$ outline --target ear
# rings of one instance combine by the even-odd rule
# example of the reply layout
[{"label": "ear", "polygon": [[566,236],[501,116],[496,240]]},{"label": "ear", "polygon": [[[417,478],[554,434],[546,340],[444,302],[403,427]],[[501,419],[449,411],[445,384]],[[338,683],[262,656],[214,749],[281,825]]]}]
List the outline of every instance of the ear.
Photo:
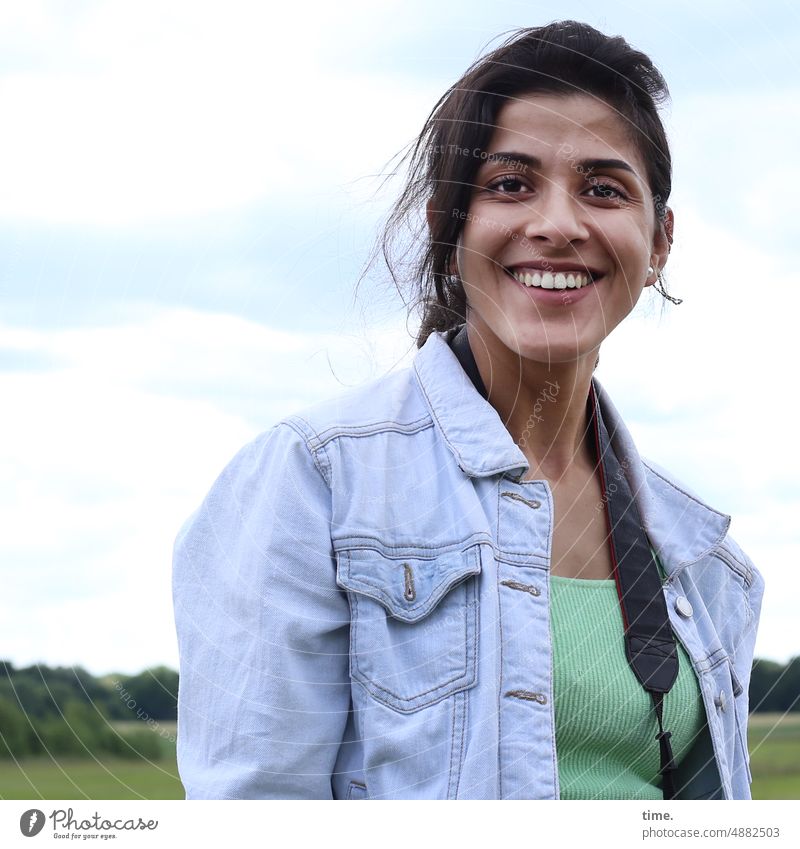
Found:
[{"label": "ear", "polygon": [[658,221],[656,232],[654,238],[650,264],[656,269],[656,273],[660,273],[663,269],[668,259],[674,235],[674,215],[673,211],[670,207],[666,207],[665,219]]}]

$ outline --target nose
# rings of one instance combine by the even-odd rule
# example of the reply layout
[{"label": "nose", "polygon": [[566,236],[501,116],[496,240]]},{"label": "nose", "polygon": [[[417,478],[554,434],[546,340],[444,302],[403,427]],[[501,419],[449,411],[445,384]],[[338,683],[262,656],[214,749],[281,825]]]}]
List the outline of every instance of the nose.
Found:
[{"label": "nose", "polygon": [[527,213],[529,218],[524,229],[524,234],[527,239],[534,242],[545,243],[555,248],[562,248],[576,242],[585,241],[589,236],[587,212],[576,198],[565,188],[556,184],[550,184],[537,199],[529,202]]}]

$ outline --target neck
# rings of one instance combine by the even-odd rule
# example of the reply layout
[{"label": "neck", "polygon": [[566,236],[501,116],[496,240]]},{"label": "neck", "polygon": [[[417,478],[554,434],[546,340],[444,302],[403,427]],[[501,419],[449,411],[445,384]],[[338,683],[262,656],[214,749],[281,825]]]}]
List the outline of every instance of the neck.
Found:
[{"label": "neck", "polygon": [[596,350],[568,362],[542,362],[525,358],[501,343],[489,347],[480,341],[487,338],[484,330],[478,333],[468,318],[467,329],[469,343],[488,394],[488,399],[499,415],[505,426],[530,463],[532,476],[557,481],[571,468],[578,466],[590,469],[594,466],[586,408],[591,380],[597,356]]}]

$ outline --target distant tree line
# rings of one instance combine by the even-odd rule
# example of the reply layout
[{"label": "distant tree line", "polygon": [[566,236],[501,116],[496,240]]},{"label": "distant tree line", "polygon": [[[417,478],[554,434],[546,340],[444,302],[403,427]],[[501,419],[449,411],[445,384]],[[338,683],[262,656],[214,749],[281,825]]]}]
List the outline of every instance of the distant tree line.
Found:
[{"label": "distant tree line", "polygon": [[[15,669],[10,662],[0,660],[0,759],[36,755],[87,757],[109,755],[120,757],[158,759],[174,744],[174,725],[177,713],[178,672],[163,666],[145,670],[134,676],[110,675],[97,678],[78,666],[52,668],[41,665]],[[785,665],[756,658],[753,667],[749,692],[751,712],[800,712],[800,657],[795,657]],[[136,720],[141,726],[119,726]]]},{"label": "distant tree line", "polygon": [[[152,668],[135,675],[110,675],[98,678],[79,667],[50,667],[39,665],[17,669],[8,661],[0,661],[0,758],[24,757],[34,755],[51,755],[81,757],[112,755],[117,757],[159,759],[174,745],[174,726],[161,724],[176,722],[178,673],[165,667]],[[120,726],[119,722],[138,723],[132,726]]]},{"label": "distant tree line", "polygon": [[749,690],[750,708],[751,712],[773,712],[800,711],[800,656],[792,658],[786,665],[767,660],[756,659],[753,665]]}]

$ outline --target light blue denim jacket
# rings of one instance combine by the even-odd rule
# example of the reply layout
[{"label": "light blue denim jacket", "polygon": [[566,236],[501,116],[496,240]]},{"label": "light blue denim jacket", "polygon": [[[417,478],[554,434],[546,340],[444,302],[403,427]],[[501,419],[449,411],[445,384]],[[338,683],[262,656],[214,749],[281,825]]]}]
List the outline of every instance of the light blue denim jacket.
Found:
[{"label": "light blue denim jacket", "polygon": [[[547,481],[521,480],[529,465],[490,404],[479,395],[440,333],[432,335],[406,368],[282,422],[244,447],[221,474],[198,511],[183,526],[175,545],[174,600],[180,651],[178,762],[188,798],[559,798],[553,702],[548,572],[553,521],[553,497]],[[746,738],[749,679],[764,579],[727,533],[731,518],[710,507],[663,471],[641,458],[606,393],[595,380],[602,415],[639,506],[645,529],[667,575],[663,589],[673,629],[691,658],[702,694],[708,724],[678,771],[679,798],[750,798],[750,774]]]}]

